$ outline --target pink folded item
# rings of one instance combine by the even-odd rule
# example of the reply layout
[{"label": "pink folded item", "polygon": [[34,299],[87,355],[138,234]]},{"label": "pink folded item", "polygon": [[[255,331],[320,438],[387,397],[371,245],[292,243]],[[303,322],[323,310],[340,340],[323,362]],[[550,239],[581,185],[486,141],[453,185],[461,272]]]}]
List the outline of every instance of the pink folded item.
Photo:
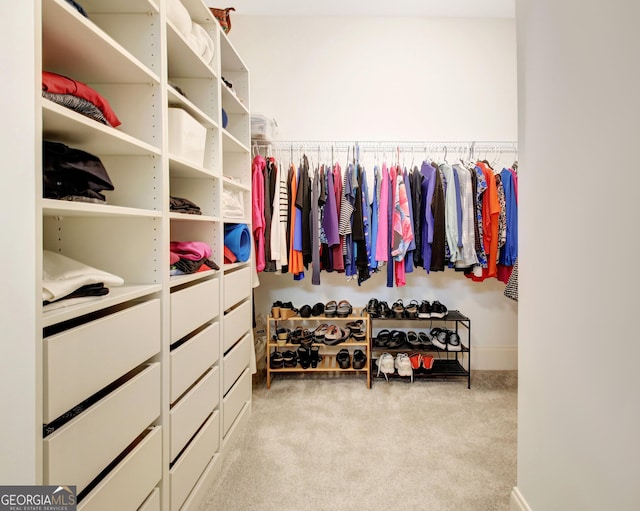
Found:
[{"label": "pink folded item", "polygon": [[170,251],[177,254],[182,259],[193,261],[198,261],[202,259],[211,257],[212,251],[209,245],[203,242],[195,241],[189,241],[187,242],[170,242]]},{"label": "pink folded item", "polygon": [[174,252],[171,251],[170,254],[170,265],[172,265],[179,261],[180,260],[180,256]]}]

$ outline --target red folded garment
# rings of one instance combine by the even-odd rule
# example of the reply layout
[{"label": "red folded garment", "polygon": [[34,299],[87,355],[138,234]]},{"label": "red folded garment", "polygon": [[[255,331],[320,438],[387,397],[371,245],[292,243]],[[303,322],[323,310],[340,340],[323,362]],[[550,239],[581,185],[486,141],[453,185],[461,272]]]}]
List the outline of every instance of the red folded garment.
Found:
[{"label": "red folded garment", "polygon": [[85,99],[95,105],[104,115],[113,128],[118,126],[122,123],[117,117],[106,99],[95,90],[87,85],[83,83],[64,76],[46,71],[42,71],[42,90],[59,94],[70,94]]},{"label": "red folded garment", "polygon": [[236,263],[237,259],[237,258],[233,252],[226,246],[224,246],[224,260],[226,264]]}]

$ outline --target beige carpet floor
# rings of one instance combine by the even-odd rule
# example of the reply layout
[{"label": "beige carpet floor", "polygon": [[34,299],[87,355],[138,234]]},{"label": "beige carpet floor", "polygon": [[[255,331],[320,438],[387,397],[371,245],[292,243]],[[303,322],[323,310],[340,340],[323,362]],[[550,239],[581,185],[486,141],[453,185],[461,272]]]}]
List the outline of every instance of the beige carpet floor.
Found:
[{"label": "beige carpet floor", "polygon": [[517,372],[476,371],[472,373],[471,390],[467,389],[466,380],[430,381],[375,381],[371,390],[367,389],[362,377],[344,378],[318,377],[300,378],[277,375],[268,391],[263,382],[254,386],[252,417],[240,439],[229,453],[218,481],[210,490],[200,511],[300,511],[325,511],[370,509],[448,511],[478,511],[509,510],[509,495],[516,482],[516,430]]}]

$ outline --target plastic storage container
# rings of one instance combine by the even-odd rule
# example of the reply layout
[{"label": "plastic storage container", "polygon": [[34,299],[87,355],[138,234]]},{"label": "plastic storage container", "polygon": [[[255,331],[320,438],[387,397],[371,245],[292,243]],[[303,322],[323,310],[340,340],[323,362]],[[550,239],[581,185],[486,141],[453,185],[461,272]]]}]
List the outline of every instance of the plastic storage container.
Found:
[{"label": "plastic storage container", "polygon": [[169,131],[168,135],[169,147],[169,153],[173,156],[186,160],[194,165],[203,166],[205,152],[207,129],[192,117],[185,111],[179,108],[168,108],[168,119]]},{"label": "plastic storage container", "polygon": [[251,120],[251,139],[270,141],[277,138],[277,123],[275,119],[266,117],[267,116],[256,114],[258,115],[252,115]]}]

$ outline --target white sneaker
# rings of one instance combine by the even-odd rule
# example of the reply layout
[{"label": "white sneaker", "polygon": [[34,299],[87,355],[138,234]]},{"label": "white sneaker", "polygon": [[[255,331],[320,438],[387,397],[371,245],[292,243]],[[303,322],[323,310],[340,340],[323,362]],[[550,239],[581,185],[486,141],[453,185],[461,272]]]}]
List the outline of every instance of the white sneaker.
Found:
[{"label": "white sneaker", "polygon": [[387,374],[392,374],[395,372],[394,361],[394,357],[389,353],[384,353],[377,359],[378,367],[378,376],[382,372],[387,380],[388,381]]},{"label": "white sneaker", "polygon": [[411,363],[409,356],[405,353],[399,353],[396,357],[395,362],[395,366],[398,372],[398,375],[403,376],[410,376],[413,382],[413,371]]}]

